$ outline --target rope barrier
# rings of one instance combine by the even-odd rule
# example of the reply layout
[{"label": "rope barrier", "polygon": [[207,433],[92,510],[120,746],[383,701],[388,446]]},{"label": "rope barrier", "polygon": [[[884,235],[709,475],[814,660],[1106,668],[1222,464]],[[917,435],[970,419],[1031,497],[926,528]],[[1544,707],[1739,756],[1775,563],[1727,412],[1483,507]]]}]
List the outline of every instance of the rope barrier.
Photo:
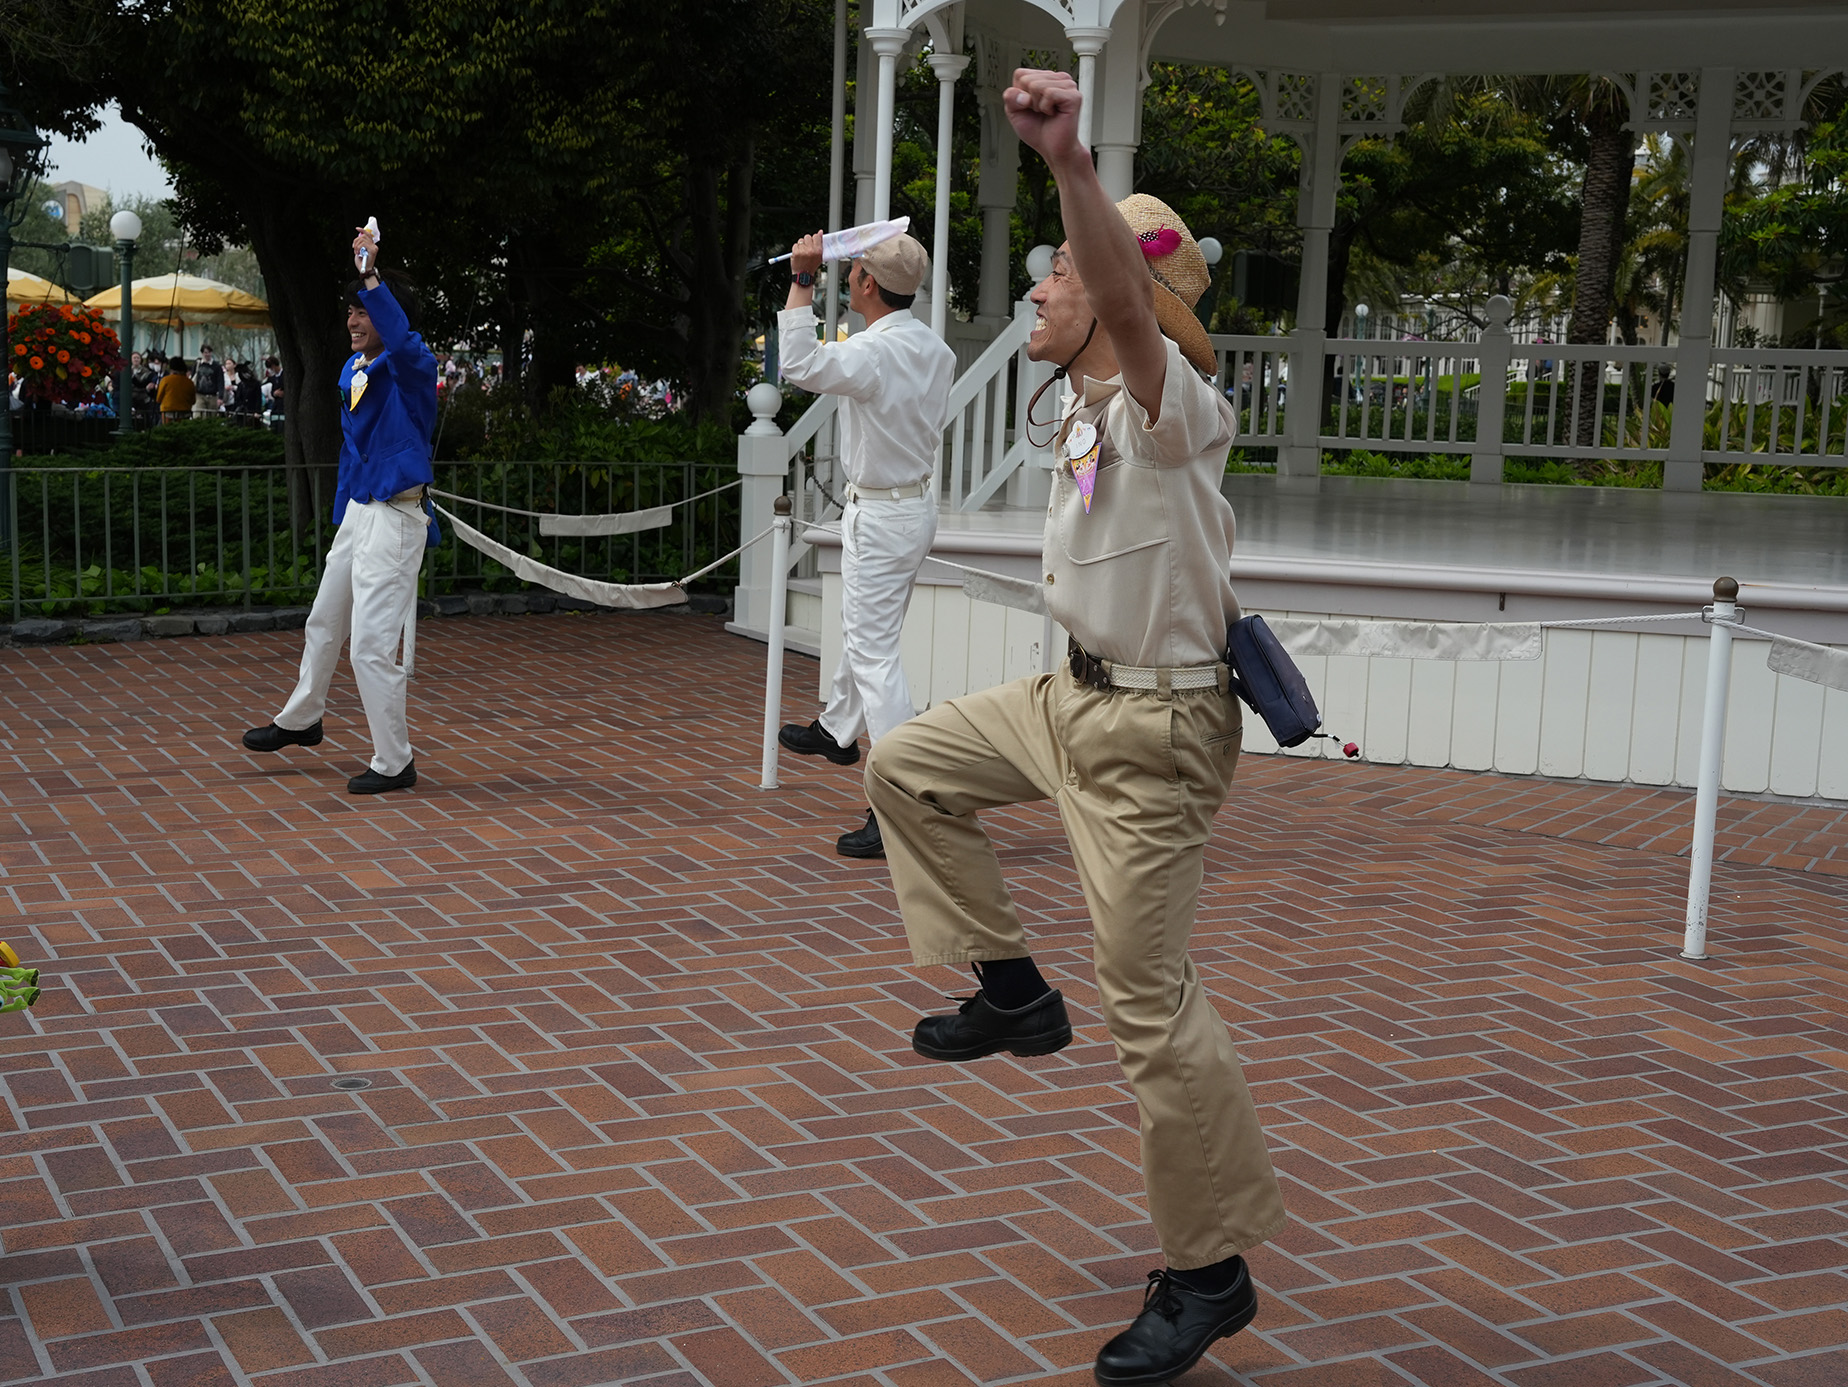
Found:
[{"label": "rope barrier", "polygon": [[1624,626],[1638,624],[1685,621],[1690,620],[1707,620],[1707,611],[1703,610],[1691,613],[1653,614],[1543,622],[1537,624],[1543,629],[1593,629],[1606,626]]},{"label": "rope barrier", "polygon": [[671,523],[673,509],[692,504],[741,486],[744,480],[740,478],[702,493],[658,506],[636,511],[604,514],[575,514],[543,513],[500,504],[431,488],[430,495],[511,514],[539,520],[540,534],[550,536],[599,536],[632,533],[664,527]]}]

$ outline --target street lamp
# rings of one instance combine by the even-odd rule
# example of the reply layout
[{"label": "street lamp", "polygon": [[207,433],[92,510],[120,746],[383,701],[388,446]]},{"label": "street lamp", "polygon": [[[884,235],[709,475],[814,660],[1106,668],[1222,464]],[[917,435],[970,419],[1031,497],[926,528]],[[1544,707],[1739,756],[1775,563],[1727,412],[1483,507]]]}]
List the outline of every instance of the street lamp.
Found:
[{"label": "street lamp", "polygon": [[[22,220],[26,209],[22,195],[42,172],[46,143],[11,102],[9,89],[0,82],[0,277],[4,277],[10,262],[13,228]],[[11,546],[13,530],[12,454],[10,373],[13,357],[8,339],[4,301],[0,298],[0,386],[7,386],[0,404],[0,545]]]},{"label": "street lamp", "polygon": [[132,356],[133,352],[132,269],[137,241],[143,230],[142,220],[132,211],[124,209],[111,217],[110,228],[115,238],[121,272],[120,339],[120,373],[117,397],[118,438],[125,440],[133,433],[132,395],[133,383]]},{"label": "street lamp", "polygon": [[1369,305],[1363,302],[1355,305],[1354,312],[1357,327],[1356,336],[1361,339],[1366,339],[1368,322],[1370,311]]}]

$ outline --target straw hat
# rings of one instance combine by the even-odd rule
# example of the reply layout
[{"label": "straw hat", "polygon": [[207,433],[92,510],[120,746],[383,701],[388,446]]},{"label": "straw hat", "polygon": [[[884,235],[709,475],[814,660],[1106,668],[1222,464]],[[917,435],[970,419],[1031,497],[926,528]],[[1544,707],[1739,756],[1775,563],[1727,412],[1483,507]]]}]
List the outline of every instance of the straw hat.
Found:
[{"label": "straw hat", "polygon": [[1217,371],[1217,359],[1207,333],[1192,311],[1209,284],[1209,271],[1203,255],[1183,220],[1163,201],[1145,194],[1134,194],[1116,205],[1140,241],[1154,284],[1155,309],[1161,332],[1176,342],[1189,362],[1209,376]]}]

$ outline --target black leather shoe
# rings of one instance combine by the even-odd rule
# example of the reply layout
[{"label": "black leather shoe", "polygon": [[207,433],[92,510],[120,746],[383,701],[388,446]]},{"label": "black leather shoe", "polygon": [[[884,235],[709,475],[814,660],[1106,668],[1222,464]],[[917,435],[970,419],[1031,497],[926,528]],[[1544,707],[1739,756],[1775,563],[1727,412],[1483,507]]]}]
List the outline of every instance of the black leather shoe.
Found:
[{"label": "black leather shoe", "polygon": [[860,828],[842,835],[837,841],[837,852],[842,856],[864,859],[883,859],[886,855],[883,845],[882,835],[874,812],[869,808],[865,824]]},{"label": "black leather shoe", "polygon": [[1241,1257],[1234,1284],[1224,1292],[1210,1296],[1187,1287],[1166,1270],[1151,1271],[1143,1311],[1127,1330],[1111,1339],[1099,1353],[1094,1366],[1095,1381],[1103,1387],[1130,1387],[1134,1385],[1167,1383],[1193,1366],[1214,1342],[1246,1327],[1256,1315],[1257,1296]]},{"label": "black leather shoe", "polygon": [[384,775],[370,768],[350,780],[347,787],[350,794],[374,794],[413,787],[418,781],[413,760],[397,775]]},{"label": "black leather shoe", "polygon": [[914,1052],[934,1060],[957,1062],[971,1060],[1002,1051],[1018,1056],[1035,1056],[1053,1053],[1067,1046],[1073,1034],[1060,991],[1054,990],[1016,1010],[997,1009],[981,991],[964,1001],[956,1015],[923,1017],[913,1031]]},{"label": "black leather shoe", "polygon": [[843,748],[816,720],[806,727],[796,724],[783,725],[778,734],[778,743],[785,748],[803,755],[820,755],[837,765],[853,765],[861,758],[857,742]]},{"label": "black leather shoe", "polygon": [[319,720],[308,728],[297,731],[281,728],[273,723],[265,727],[248,730],[243,736],[242,743],[248,749],[260,752],[276,752],[290,745],[313,746],[320,744],[323,739],[323,723]]}]

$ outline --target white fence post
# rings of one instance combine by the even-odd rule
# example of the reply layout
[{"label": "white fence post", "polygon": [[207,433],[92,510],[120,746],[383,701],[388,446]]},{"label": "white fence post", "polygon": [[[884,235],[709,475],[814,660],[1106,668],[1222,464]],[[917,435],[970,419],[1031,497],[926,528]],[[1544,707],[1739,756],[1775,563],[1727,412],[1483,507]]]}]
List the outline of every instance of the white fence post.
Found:
[{"label": "white fence post", "polygon": [[1512,310],[1511,299],[1496,294],[1487,301],[1486,314],[1489,321],[1478,343],[1480,373],[1477,396],[1476,440],[1471,459],[1470,482],[1500,484],[1504,479],[1504,427],[1507,393],[1507,374],[1511,356],[1512,340],[1508,325]]},{"label": "white fence post", "polygon": [[1706,940],[1717,811],[1717,799],[1720,787],[1730,678],[1732,631],[1725,623],[1737,620],[1738,582],[1725,576],[1714,583],[1709,638],[1710,642],[1684,940],[1681,957],[1692,960],[1707,959]]},{"label": "white fence post", "polygon": [[[762,382],[750,389],[746,398],[755,420],[738,439],[737,469],[743,480],[740,508],[740,540],[757,533],[770,521],[774,499],[783,495],[790,455],[784,437],[773,419],[782,405],[782,393],[774,383]],[[748,631],[764,630],[771,587],[769,555],[754,545],[740,556],[740,579],[734,595],[733,625]]]},{"label": "white fence post", "polygon": [[790,546],[793,527],[791,497],[780,495],[775,498],[772,543],[770,559],[771,575],[762,765],[760,788],[775,789],[779,787],[779,756],[777,736],[780,727]]}]

